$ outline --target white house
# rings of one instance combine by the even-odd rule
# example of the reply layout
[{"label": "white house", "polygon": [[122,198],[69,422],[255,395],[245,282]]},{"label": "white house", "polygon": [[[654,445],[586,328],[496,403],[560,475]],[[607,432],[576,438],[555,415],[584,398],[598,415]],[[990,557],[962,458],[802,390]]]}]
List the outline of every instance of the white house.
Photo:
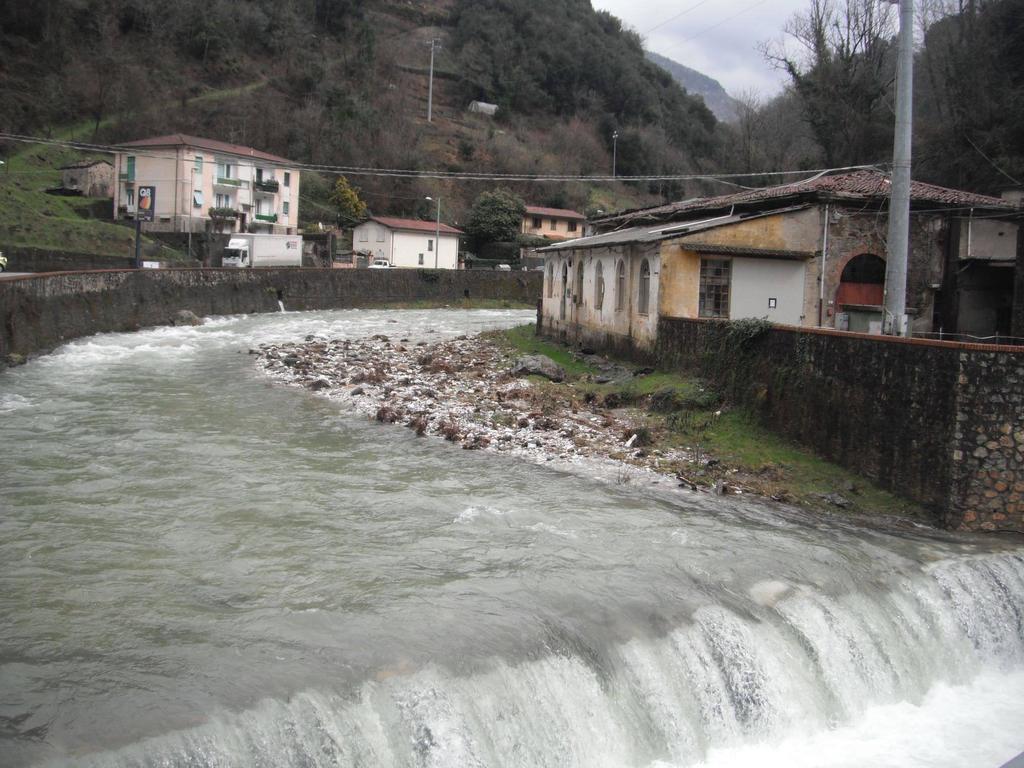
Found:
[{"label": "white house", "polygon": [[184,134],[174,134],[120,144],[114,160],[114,219],[132,219],[136,210],[136,190],[141,186],[154,186],[156,203],[154,221],[143,224],[143,229],[157,231],[204,231],[208,223],[223,232],[259,232],[283,234],[297,234],[300,174],[295,164],[284,158],[249,147]]},{"label": "white house", "polygon": [[352,249],[357,253],[365,254],[375,260],[386,260],[392,267],[458,269],[458,240],[464,233],[460,230],[442,223],[399,218],[375,216],[354,228]]}]

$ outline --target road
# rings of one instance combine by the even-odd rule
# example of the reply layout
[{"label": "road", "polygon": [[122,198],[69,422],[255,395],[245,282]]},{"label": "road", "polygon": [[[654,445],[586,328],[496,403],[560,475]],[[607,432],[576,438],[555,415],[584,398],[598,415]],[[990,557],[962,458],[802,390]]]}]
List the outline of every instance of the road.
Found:
[{"label": "road", "polygon": [[26,276],[32,273],[27,273],[9,272],[5,271],[0,273],[0,280],[12,278]]}]

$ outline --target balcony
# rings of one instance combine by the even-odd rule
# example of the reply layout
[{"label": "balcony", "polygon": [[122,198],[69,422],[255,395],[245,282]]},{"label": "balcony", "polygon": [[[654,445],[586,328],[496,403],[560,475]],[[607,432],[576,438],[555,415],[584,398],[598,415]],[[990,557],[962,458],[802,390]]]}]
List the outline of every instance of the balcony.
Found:
[{"label": "balcony", "polygon": [[232,220],[237,218],[239,214],[236,209],[228,207],[213,207],[208,210],[209,217],[212,219],[224,221],[225,220]]},{"label": "balcony", "polygon": [[257,179],[254,183],[254,189],[259,192],[269,193],[273,194],[278,192],[280,186],[278,181],[274,179],[269,179],[265,180]]},{"label": "balcony", "polygon": [[238,188],[244,187],[243,181],[237,178],[218,176],[215,181],[215,185],[228,186]]},{"label": "balcony", "polygon": [[278,221],[278,217],[276,213],[268,214],[264,214],[258,213],[253,217],[257,221],[271,223],[275,223]]}]

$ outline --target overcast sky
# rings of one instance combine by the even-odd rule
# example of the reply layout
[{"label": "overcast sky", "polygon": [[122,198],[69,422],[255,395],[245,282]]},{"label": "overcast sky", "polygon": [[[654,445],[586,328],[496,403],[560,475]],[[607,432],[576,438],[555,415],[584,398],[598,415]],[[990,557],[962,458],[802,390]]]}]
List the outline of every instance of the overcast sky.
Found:
[{"label": "overcast sky", "polygon": [[594,8],[611,12],[644,38],[646,48],[717,79],[732,96],[754,89],[763,96],[773,96],[781,90],[786,77],[765,61],[757,46],[764,41],[780,39],[784,25],[793,13],[808,7],[808,0],[682,0],[591,0]]}]

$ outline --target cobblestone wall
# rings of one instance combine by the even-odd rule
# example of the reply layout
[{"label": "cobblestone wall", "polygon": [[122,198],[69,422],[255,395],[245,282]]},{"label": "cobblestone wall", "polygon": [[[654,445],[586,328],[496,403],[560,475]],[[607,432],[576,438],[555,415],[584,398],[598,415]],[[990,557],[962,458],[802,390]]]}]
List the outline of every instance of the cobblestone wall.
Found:
[{"label": "cobblestone wall", "polygon": [[751,409],[769,428],[815,450],[819,454],[931,509],[937,523],[958,529],[1024,531],[1024,349],[889,338],[826,330],[777,327],[751,336],[736,333],[734,325],[718,321],[661,318],[656,353],[659,364],[698,373],[713,382],[731,401]]},{"label": "cobblestone wall", "polygon": [[1024,353],[964,351],[959,354],[956,419],[952,457],[954,463],[953,494],[958,503],[958,509],[947,522],[951,525],[988,530],[1024,531]]}]

